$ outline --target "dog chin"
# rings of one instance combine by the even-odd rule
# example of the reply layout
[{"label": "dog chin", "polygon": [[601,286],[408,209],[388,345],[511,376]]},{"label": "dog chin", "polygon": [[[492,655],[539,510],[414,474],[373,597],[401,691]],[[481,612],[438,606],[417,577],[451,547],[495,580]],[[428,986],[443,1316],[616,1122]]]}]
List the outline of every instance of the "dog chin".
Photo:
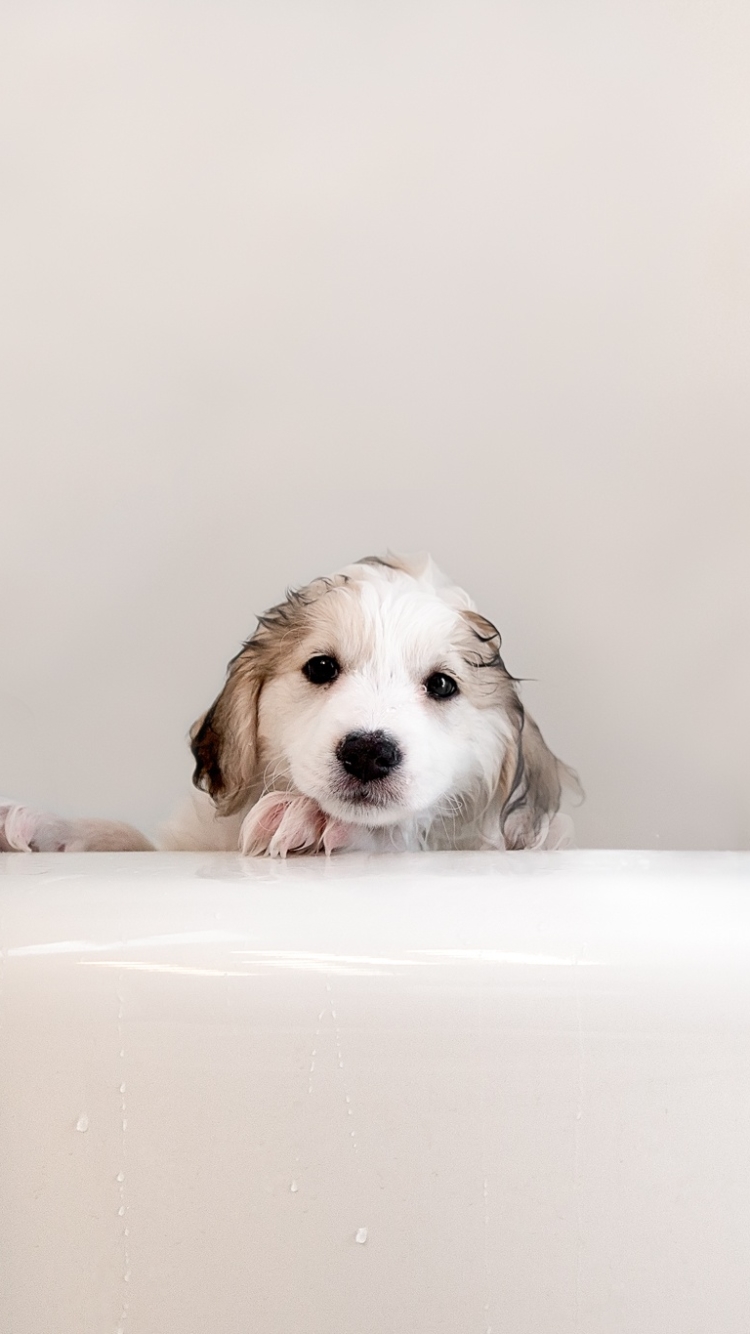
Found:
[{"label": "dog chin", "polygon": [[394,799],[390,802],[384,801],[382,797],[377,801],[361,797],[357,798],[349,798],[327,793],[324,797],[316,796],[315,799],[323,811],[337,820],[346,824],[373,828],[397,824],[408,818],[412,814]]}]

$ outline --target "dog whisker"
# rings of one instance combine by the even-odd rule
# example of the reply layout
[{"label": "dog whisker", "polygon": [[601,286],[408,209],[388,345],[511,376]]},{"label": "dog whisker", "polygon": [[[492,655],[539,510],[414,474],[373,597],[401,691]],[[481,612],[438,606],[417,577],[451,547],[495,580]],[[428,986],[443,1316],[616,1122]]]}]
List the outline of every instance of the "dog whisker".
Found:
[{"label": "dog whisker", "polygon": [[[162,844],[172,849],[240,848],[254,854],[359,848],[369,850],[528,848],[560,846],[566,837],[559,812],[563,784],[581,791],[575,774],[552,753],[518,695],[518,682],[505,667],[498,628],[478,612],[466,592],[450,583],[427,556],[389,556],[368,558],[294,592],[259,617],[257,628],[229,664],[223,689],[190,731],[195,785],[202,793],[190,813],[168,827]],[[110,822],[64,822],[9,804],[0,806],[0,847],[144,847],[142,835]]]}]

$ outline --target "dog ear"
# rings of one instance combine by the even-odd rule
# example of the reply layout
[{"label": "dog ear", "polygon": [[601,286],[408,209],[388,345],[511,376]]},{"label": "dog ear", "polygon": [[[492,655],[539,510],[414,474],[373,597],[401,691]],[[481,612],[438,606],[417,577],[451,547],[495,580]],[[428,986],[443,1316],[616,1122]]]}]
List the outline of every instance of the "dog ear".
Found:
[{"label": "dog ear", "polygon": [[191,749],[196,762],[193,778],[195,786],[210,794],[220,815],[230,815],[242,807],[250,797],[258,767],[258,705],[263,679],[258,656],[246,648],[229,665],[227,681],[222,691],[207,712],[193,726],[190,733]]},{"label": "dog ear", "polygon": [[220,815],[229,815],[241,809],[260,788],[259,775],[260,765],[258,731],[259,700],[264,683],[285,666],[295,645],[305,633],[310,607],[330,589],[345,581],[335,578],[318,580],[299,590],[290,590],[285,600],[258,618],[258,627],[229,665],[226,684],[208,711],[194,725],[190,733],[191,749],[196,761],[193,783],[211,796]]},{"label": "dog ear", "polygon": [[464,654],[465,662],[481,676],[483,701],[489,699],[504,712],[510,733],[510,740],[489,809],[496,834],[498,820],[505,847],[512,850],[542,846],[559,810],[562,786],[570,786],[583,796],[577,775],[557,758],[547,746],[537,725],[525,710],[519,697],[516,679],[508,672],[501,655],[501,636],[496,627],[472,608],[462,611],[463,621],[470,634],[470,652]]},{"label": "dog ear", "polygon": [[518,700],[518,712],[514,710],[513,725],[515,744],[508,752],[501,776],[501,786],[506,789],[500,812],[500,827],[507,850],[516,850],[543,846],[552,821],[559,811],[563,783],[581,792],[580,784],[576,774],[559,760],[547,746],[537,725]]}]

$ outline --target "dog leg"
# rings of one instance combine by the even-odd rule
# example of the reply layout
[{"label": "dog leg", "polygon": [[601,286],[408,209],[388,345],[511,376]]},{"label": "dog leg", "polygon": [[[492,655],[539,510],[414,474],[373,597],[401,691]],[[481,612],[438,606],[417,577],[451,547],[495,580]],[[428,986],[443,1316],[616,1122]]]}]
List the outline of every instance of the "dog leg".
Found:
[{"label": "dog leg", "polygon": [[0,804],[0,852],[77,852],[100,851],[153,851],[153,846],[139,831],[124,823],[95,819],[69,820],[8,802]]}]

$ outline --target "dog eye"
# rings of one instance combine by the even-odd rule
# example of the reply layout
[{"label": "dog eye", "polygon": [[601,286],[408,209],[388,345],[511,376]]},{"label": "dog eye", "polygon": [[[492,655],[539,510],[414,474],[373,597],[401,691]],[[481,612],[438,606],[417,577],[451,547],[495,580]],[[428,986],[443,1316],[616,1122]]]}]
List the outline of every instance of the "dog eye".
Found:
[{"label": "dog eye", "polygon": [[458,684],[453,678],[444,673],[436,672],[429,676],[424,683],[425,691],[430,698],[440,700],[448,698],[458,693]]},{"label": "dog eye", "polygon": [[336,659],[327,655],[318,655],[311,658],[302,668],[303,673],[312,684],[319,685],[330,683],[337,678],[340,673],[340,667]]}]

